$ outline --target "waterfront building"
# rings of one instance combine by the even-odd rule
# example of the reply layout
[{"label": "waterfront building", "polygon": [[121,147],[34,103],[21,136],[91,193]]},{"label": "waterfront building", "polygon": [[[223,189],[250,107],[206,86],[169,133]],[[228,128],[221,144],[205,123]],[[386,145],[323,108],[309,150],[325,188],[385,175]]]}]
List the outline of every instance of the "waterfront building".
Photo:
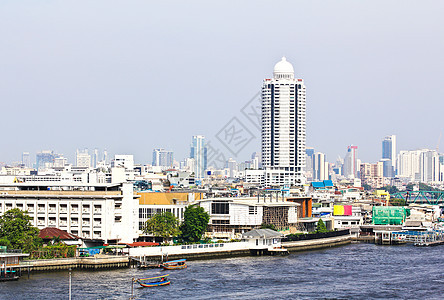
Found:
[{"label": "waterfront building", "polygon": [[397,156],[396,147],[396,135],[391,135],[385,137],[382,142],[382,159],[386,159],[390,160],[390,163],[392,167],[391,170],[387,167],[384,173],[384,177],[393,177],[396,173],[396,160]]},{"label": "waterfront building", "polygon": [[261,224],[272,224],[278,229],[288,229],[290,226],[295,228],[298,220],[297,215],[297,208],[299,204],[294,202],[284,201],[283,198],[277,199],[272,199],[265,195],[264,197],[252,198],[210,198],[196,201],[199,206],[203,207],[206,212],[210,215],[209,230],[209,235],[213,238],[240,238],[242,233],[246,232],[253,229],[260,228]]},{"label": "waterfront building", "polygon": [[138,236],[138,220],[136,214],[138,210],[138,196],[133,193],[133,183],[107,184],[71,184],[67,185],[56,182],[48,183],[35,183],[0,184],[0,215],[9,210],[15,208],[27,211],[31,218],[31,224],[40,229],[48,227],[55,227],[82,238],[85,243],[96,244],[126,242],[132,243]]},{"label": "waterfront building", "polygon": [[142,236],[147,236],[142,232],[145,222],[157,213],[170,212],[181,222],[183,221],[184,212],[189,203],[203,198],[203,193],[195,192],[170,192],[166,193],[158,192],[141,192],[136,193],[139,197],[139,213],[138,224],[139,234]]},{"label": "waterfront building", "polygon": [[87,168],[91,167],[91,155],[89,154],[87,149],[82,150],[78,150],[77,148],[76,155],[76,166],[79,167],[87,167]]},{"label": "waterfront building", "polygon": [[266,172],[265,177],[265,186],[290,184],[291,185],[301,185],[305,183],[304,172],[305,166],[306,128],[306,91],[303,79],[296,79],[294,76],[294,67],[283,56],[282,60],[275,65],[273,73],[273,78],[264,80],[262,87],[262,158],[263,166]]},{"label": "waterfront building", "polygon": [[155,166],[159,166],[171,168],[173,165],[174,160],[173,157],[173,151],[164,150],[163,148],[158,148],[153,150],[153,156],[152,165]]},{"label": "waterfront building", "polygon": [[206,138],[202,135],[197,135],[192,137],[192,143],[190,149],[190,158],[194,159],[194,167],[195,177],[198,179],[202,179],[205,175],[205,171],[207,168],[207,149],[205,139]]}]

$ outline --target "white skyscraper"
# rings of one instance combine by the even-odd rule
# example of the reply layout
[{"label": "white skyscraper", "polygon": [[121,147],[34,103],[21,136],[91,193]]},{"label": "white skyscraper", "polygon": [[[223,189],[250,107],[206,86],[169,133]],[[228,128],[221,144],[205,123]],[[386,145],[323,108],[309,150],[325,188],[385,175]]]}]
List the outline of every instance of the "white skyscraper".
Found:
[{"label": "white skyscraper", "polygon": [[204,173],[207,167],[207,149],[205,141],[205,137],[201,135],[196,135],[198,136],[193,136],[192,143],[190,150],[190,158],[193,158],[195,163],[195,177],[199,179],[204,177]]},{"label": "white skyscraper", "polygon": [[263,166],[265,170],[265,185],[302,185],[305,181],[303,173],[305,165],[306,125],[306,105],[305,86],[303,80],[294,78],[294,70],[292,65],[283,56],[282,60],[275,65],[272,79],[265,79],[262,88],[262,156]]},{"label": "white skyscraper", "polygon": [[81,151],[79,150],[76,151],[76,166],[81,167],[91,167],[91,157],[89,154],[87,149],[85,149]]}]

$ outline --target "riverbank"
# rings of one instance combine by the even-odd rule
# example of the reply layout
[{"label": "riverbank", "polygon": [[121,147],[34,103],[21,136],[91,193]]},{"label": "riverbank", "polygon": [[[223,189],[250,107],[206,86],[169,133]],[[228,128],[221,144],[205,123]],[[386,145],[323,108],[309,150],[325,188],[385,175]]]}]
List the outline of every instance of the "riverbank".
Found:
[{"label": "riverbank", "polygon": [[114,256],[102,255],[104,256],[71,258],[53,259],[31,260],[26,261],[18,267],[29,270],[33,272],[37,271],[65,270],[68,269],[87,269],[92,270],[118,268],[126,268],[130,267],[130,258],[127,256]]},{"label": "riverbank", "polygon": [[282,242],[282,246],[291,252],[314,250],[326,248],[335,247],[350,244],[353,238],[349,235],[345,236],[334,237],[328,238],[302,241],[288,242]]},{"label": "riverbank", "polygon": [[[62,259],[32,260],[27,261],[19,267],[33,272],[74,269],[85,269],[92,270],[122,268],[128,268],[135,263],[131,258],[143,258],[144,260],[157,261],[180,259],[195,260],[214,259],[236,257],[243,257],[252,255],[248,243],[244,242],[236,242],[232,243],[202,244],[174,246],[154,247],[134,248],[130,249],[130,256],[115,256],[101,255],[93,257],[67,258]],[[291,242],[283,242],[282,246],[291,252],[306,251],[341,246],[351,243],[351,235],[344,236]]]}]

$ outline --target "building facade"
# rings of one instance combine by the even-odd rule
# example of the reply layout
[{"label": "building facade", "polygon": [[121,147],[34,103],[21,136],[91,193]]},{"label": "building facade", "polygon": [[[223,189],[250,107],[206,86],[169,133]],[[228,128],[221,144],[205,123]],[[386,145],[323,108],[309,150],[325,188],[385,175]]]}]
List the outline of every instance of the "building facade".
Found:
[{"label": "building facade", "polygon": [[205,175],[205,171],[207,168],[207,149],[205,141],[205,137],[201,135],[195,135],[197,136],[193,136],[190,151],[190,158],[194,159],[194,167],[195,177],[198,179],[202,179]]},{"label": "building facade", "polygon": [[162,148],[158,148],[153,150],[153,156],[152,165],[155,166],[167,167],[171,168],[173,165],[174,160],[173,159],[173,152],[171,151],[165,150]]},{"label": "building facade", "polygon": [[138,221],[137,217],[138,207],[138,196],[133,194],[133,184],[127,183],[112,185],[100,185],[74,184],[66,185],[58,183],[49,184],[27,183],[16,183],[18,184],[0,185],[0,215],[9,210],[15,208],[27,211],[31,218],[31,224],[40,229],[48,227],[55,227],[80,237],[88,241],[102,243],[133,242],[138,236]]},{"label": "building facade", "polygon": [[295,79],[293,65],[284,58],[274,66],[273,78],[264,80],[262,88],[262,163],[266,172],[265,177],[265,186],[280,185],[302,185],[305,181],[304,171],[305,167],[306,127],[306,93],[303,79]]}]

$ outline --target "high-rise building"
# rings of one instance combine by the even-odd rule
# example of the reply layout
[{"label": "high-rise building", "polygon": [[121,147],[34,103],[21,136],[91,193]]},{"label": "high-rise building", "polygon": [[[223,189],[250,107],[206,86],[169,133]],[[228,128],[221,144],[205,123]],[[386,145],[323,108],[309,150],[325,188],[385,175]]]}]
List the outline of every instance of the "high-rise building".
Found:
[{"label": "high-rise building", "polygon": [[388,168],[384,168],[384,177],[393,177],[396,173],[396,159],[397,155],[396,150],[396,135],[389,135],[391,136],[386,136],[382,142],[382,159],[387,159],[391,160],[392,169],[391,172]]},{"label": "high-rise building", "polygon": [[22,163],[25,167],[30,168],[31,166],[30,157],[30,153],[28,152],[23,152],[22,155]]},{"label": "high-rise building", "polygon": [[294,67],[283,56],[282,60],[275,65],[272,79],[264,79],[262,87],[262,161],[265,172],[265,185],[301,185],[305,182],[304,171],[305,166],[306,120],[306,98],[304,80],[294,78]]},{"label": "high-rise building", "polygon": [[54,163],[54,160],[55,158],[61,156],[49,150],[45,150],[36,154],[36,169],[43,169],[48,167],[52,167]]},{"label": "high-rise building", "polygon": [[79,167],[91,167],[91,157],[89,154],[87,149],[82,150],[78,150],[77,148],[76,155],[76,166]]},{"label": "high-rise building", "polygon": [[329,178],[328,169],[329,167],[325,157],[325,153],[317,152],[312,155],[313,167],[312,166],[313,173],[313,180],[316,181],[328,180]]},{"label": "high-rise building", "polygon": [[351,146],[348,146],[346,155],[344,159],[343,172],[345,177],[352,178],[357,178],[358,176],[358,168],[360,168],[360,165],[358,165],[357,152],[357,146],[349,145]]},{"label": "high-rise building", "polygon": [[152,165],[155,166],[170,167],[170,169],[173,165],[174,160],[173,157],[173,151],[169,151],[165,150],[162,148],[158,148],[153,150],[153,158]]},{"label": "high-rise building", "polygon": [[363,185],[367,184],[374,188],[378,188],[383,187],[384,183],[383,170],[383,162],[381,161],[374,164],[366,163],[360,164],[360,175],[361,181]]},{"label": "high-rise building", "polygon": [[190,150],[190,158],[194,158],[195,168],[194,166],[195,174],[195,178],[199,179],[204,177],[205,173],[205,171],[207,168],[207,149],[205,141],[205,137],[201,135],[196,135],[198,136],[193,136],[192,142]]},{"label": "high-rise building", "polygon": [[96,149],[94,149],[92,157],[92,167],[95,168],[96,168],[99,161],[99,151],[96,147]]}]

